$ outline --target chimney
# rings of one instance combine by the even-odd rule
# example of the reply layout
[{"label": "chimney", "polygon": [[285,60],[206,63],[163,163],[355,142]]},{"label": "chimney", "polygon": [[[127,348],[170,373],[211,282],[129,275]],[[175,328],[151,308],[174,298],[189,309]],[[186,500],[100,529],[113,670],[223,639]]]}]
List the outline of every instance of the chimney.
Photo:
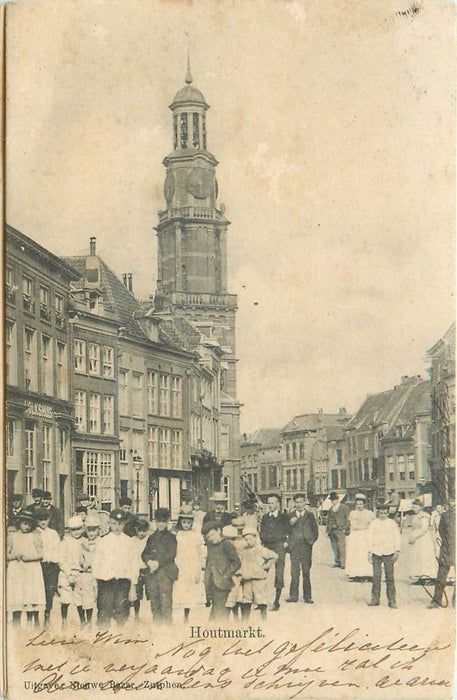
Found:
[{"label": "chimney", "polygon": [[90,254],[91,256],[95,256],[96,254],[96,237],[92,237],[94,236],[90,237]]},{"label": "chimney", "polygon": [[128,273],[127,275],[128,283],[128,288],[131,293],[133,293],[133,275],[132,273]]},{"label": "chimney", "polygon": [[346,415],[346,408],[344,407],[340,407],[339,410],[339,414],[342,415]]},{"label": "chimney", "polygon": [[127,289],[128,286],[127,279],[127,275],[128,274],[124,273],[122,275],[122,281],[124,285]]}]

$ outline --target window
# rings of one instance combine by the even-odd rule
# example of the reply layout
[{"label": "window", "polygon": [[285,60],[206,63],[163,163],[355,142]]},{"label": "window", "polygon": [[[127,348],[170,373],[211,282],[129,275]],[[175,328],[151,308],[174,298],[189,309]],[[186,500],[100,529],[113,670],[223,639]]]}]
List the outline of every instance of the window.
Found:
[{"label": "window", "polygon": [[204,115],[203,114],[202,125],[202,129],[203,143],[203,147],[205,150],[207,145],[206,130],[206,119]]},{"label": "window", "polygon": [[133,415],[138,416],[142,416],[142,375],[136,374],[132,374],[132,411]]},{"label": "window", "polygon": [[397,461],[399,477],[400,480],[405,480],[405,455],[398,455],[397,457]]},{"label": "window", "polygon": [[367,451],[369,450],[369,438],[370,437],[366,436],[363,438],[363,442],[364,450]]},{"label": "window", "polygon": [[170,376],[161,374],[160,377],[160,414],[164,416],[170,416]]},{"label": "window", "polygon": [[339,470],[340,484],[340,488],[345,489],[346,487],[346,470],[342,469]]},{"label": "window", "polygon": [[67,348],[66,344],[59,341],[57,341],[57,371],[56,375],[57,383],[57,396],[62,399],[68,399],[68,377],[67,354]]},{"label": "window", "polygon": [[336,449],[335,452],[335,464],[339,464],[338,465],[342,463],[342,449]]},{"label": "window", "polygon": [[154,371],[148,371],[147,376],[147,390],[148,412],[150,414],[158,414],[158,408],[157,375]]},{"label": "window", "polygon": [[276,488],[278,484],[277,483],[277,467],[274,465],[270,465],[269,470],[269,487],[272,488]]},{"label": "window", "polygon": [[303,442],[300,442],[299,445],[299,453],[300,459],[304,459],[305,455],[305,447]]},{"label": "window", "polygon": [[119,411],[120,415],[128,415],[128,370],[120,370],[119,373],[118,389]]},{"label": "window", "polygon": [[368,481],[370,477],[369,472],[369,462],[368,458],[364,458],[363,461],[363,479],[364,481]]},{"label": "window", "polygon": [[133,430],[132,433],[133,462],[143,462],[144,446],[144,432],[142,431]]},{"label": "window", "polygon": [[42,392],[48,395],[52,395],[53,391],[53,372],[52,351],[51,338],[42,334],[41,339],[41,352],[42,356],[41,369],[42,376],[41,377],[41,382]]},{"label": "window", "polygon": [[85,489],[91,497],[97,500],[102,509],[110,510],[115,500],[114,493],[113,452],[106,452],[86,451],[84,457],[85,485]]},{"label": "window", "polygon": [[172,430],[171,457],[171,467],[174,469],[182,469],[182,464],[181,430]]},{"label": "window", "polygon": [[35,465],[35,425],[33,421],[25,421],[25,486],[26,496],[31,496],[33,486]]},{"label": "window", "polygon": [[86,372],[86,344],[84,340],[75,339],[74,344],[74,353],[75,371],[80,372]]},{"label": "window", "polygon": [[158,433],[158,427],[149,426],[148,431],[148,468],[157,468],[159,465]]},{"label": "window", "polygon": [[266,489],[267,487],[267,476],[266,472],[267,468],[265,464],[261,464],[261,471],[260,488],[262,489]]},{"label": "window", "polygon": [[175,417],[181,417],[182,413],[182,393],[181,386],[182,382],[181,377],[175,376],[172,379],[172,415]]},{"label": "window", "polygon": [[100,345],[96,344],[89,343],[89,374],[96,375],[100,374]]},{"label": "window", "polygon": [[34,284],[32,279],[24,275],[23,280],[23,306],[24,310],[33,313],[35,308],[33,297],[34,293]]},{"label": "window", "polygon": [[6,301],[15,304],[16,300],[16,293],[17,289],[14,283],[14,272],[12,267],[6,265],[6,287],[5,289]]},{"label": "window", "polygon": [[410,480],[415,480],[415,463],[414,454],[408,454],[407,457],[407,466]]},{"label": "window", "polygon": [[286,460],[289,460],[290,458],[290,444],[286,444]]},{"label": "window", "polygon": [[24,328],[24,339],[25,343],[24,348],[24,372],[25,388],[28,390],[37,391],[37,378],[36,355],[36,344],[35,333],[34,329]]},{"label": "window", "polygon": [[188,142],[188,117],[187,113],[180,113],[180,126],[181,148],[187,148]]},{"label": "window", "polygon": [[129,430],[120,430],[120,462],[128,462],[127,454],[129,434]]},{"label": "window", "polygon": [[290,490],[291,488],[291,470],[289,469],[287,470],[286,471],[286,490]]},{"label": "window", "polygon": [[295,490],[297,489],[297,469],[293,469],[292,472],[292,489]]},{"label": "window", "polygon": [[338,489],[339,487],[339,478],[338,480],[339,473],[337,469],[332,469],[331,472],[331,489]]},{"label": "window", "polygon": [[177,149],[178,145],[178,132],[177,115],[173,115],[173,139],[174,149]]},{"label": "window", "polygon": [[103,376],[106,378],[114,378],[114,355],[113,348],[109,346],[103,346]]},{"label": "window", "polygon": [[7,319],[6,324],[6,382],[10,384],[17,384],[17,349],[16,326],[14,321]]},{"label": "window", "polygon": [[170,430],[165,428],[159,428],[159,440],[160,462],[160,468],[170,468]]},{"label": "window", "polygon": [[87,421],[86,398],[86,391],[75,391],[75,410],[76,430],[79,432],[87,432]]},{"label": "window", "polygon": [[106,435],[114,435],[114,397],[106,394],[103,398],[103,433]]},{"label": "window", "polygon": [[43,487],[43,490],[50,490],[50,482],[51,458],[51,447],[52,431],[52,427],[47,425],[43,425],[43,458],[42,462],[43,470],[43,479],[42,483]]},{"label": "window", "polygon": [[68,434],[66,428],[59,428],[59,462],[65,462],[67,456]]},{"label": "window", "polygon": [[6,422],[6,456],[14,456],[15,432],[15,421],[12,419],[8,419]]},{"label": "window", "polygon": [[56,293],[54,296],[54,304],[56,313],[63,314],[64,310],[64,297],[59,294]]},{"label": "window", "polygon": [[389,472],[389,481],[394,481],[394,474],[393,472]]},{"label": "window", "polygon": [[89,407],[89,433],[100,433],[100,394],[90,394]]},{"label": "window", "polygon": [[51,320],[50,297],[49,289],[41,284],[40,286],[40,317],[42,320],[49,321]]},{"label": "window", "polygon": [[193,113],[193,145],[195,148],[199,148],[200,144],[199,135],[199,114],[197,113]]},{"label": "window", "polygon": [[301,489],[305,489],[305,470],[302,468],[299,473],[300,473],[300,484],[299,488]]}]

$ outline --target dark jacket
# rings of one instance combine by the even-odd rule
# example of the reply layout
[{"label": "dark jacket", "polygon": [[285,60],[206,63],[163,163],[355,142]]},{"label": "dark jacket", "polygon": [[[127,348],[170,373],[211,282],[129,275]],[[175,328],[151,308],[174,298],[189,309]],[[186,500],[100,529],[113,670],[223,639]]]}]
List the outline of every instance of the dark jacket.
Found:
[{"label": "dark jacket", "polygon": [[287,541],[290,529],[289,517],[287,513],[278,512],[276,517],[272,516],[268,513],[264,514],[261,520],[260,527],[260,535],[262,544],[267,547],[272,544],[283,543]]},{"label": "dark jacket", "polygon": [[54,530],[58,533],[60,538],[62,539],[65,533],[65,530],[63,518],[59,509],[51,504],[47,508],[41,505],[39,508],[35,509],[35,513],[40,510],[47,510],[50,516],[49,523],[49,528]]},{"label": "dark jacket", "polygon": [[452,508],[442,514],[439,525],[439,534],[441,541],[439,559],[444,565],[455,566],[455,550],[456,546],[455,531],[455,510]]},{"label": "dark jacket", "polygon": [[236,517],[236,514],[225,511],[221,514],[217,513],[214,511],[208,511],[205,515],[202,522],[202,527],[208,522],[216,522],[220,523],[222,527],[224,527],[231,524],[232,520]]},{"label": "dark jacket", "polygon": [[[149,536],[144,550],[141,557],[147,566],[149,560],[158,561],[159,565],[159,570],[162,570],[171,580],[177,580],[178,576],[178,569],[174,561],[176,556],[177,544],[176,536],[168,530],[156,531]],[[152,575],[156,572],[150,572],[148,568],[148,574]]]},{"label": "dark jacket", "polygon": [[241,567],[241,561],[234,546],[229,540],[223,540],[217,544],[208,544],[208,550],[204,578],[207,589],[212,584],[219,589],[229,591],[233,585],[232,577],[237,570]]},{"label": "dark jacket", "polygon": [[350,530],[349,509],[345,504],[341,503],[336,511],[332,508],[328,511],[328,515],[326,533],[328,534],[334,530],[342,530],[348,535]]},{"label": "dark jacket", "polygon": [[303,540],[308,544],[312,546],[318,537],[318,526],[314,515],[309,511],[304,510],[298,519],[295,511],[291,512],[289,517],[290,527],[290,531],[288,540],[290,549]]}]

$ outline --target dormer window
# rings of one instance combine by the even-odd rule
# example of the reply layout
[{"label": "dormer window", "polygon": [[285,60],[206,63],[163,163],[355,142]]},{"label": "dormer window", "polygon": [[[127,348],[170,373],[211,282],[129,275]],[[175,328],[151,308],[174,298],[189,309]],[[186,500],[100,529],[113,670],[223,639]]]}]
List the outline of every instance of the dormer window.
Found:
[{"label": "dormer window", "polygon": [[89,295],[89,309],[95,313],[98,313],[99,307],[99,296],[98,292],[94,291],[91,291]]}]

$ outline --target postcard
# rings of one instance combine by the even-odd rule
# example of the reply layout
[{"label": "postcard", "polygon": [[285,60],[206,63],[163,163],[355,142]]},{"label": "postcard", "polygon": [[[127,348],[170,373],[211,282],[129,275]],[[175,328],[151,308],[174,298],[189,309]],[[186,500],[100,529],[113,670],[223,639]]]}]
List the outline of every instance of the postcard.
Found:
[{"label": "postcard", "polygon": [[34,0],[4,4],[4,376],[4,590],[3,697],[13,700],[52,695],[59,699],[96,697],[284,700],[298,698],[440,699],[453,697],[455,644],[455,349],[453,252],[455,229],[455,3],[442,0],[251,0],[175,0]]}]

